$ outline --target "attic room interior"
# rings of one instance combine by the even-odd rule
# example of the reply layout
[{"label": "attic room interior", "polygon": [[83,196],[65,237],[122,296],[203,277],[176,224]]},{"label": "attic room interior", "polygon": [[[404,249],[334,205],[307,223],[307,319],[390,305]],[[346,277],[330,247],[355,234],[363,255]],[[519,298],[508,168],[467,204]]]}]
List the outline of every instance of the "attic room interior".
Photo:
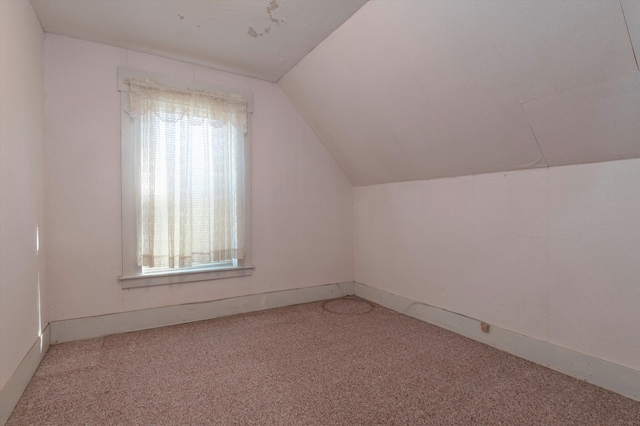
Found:
[{"label": "attic room interior", "polygon": [[640,1],[208,0],[0,0],[0,424],[640,424]]}]

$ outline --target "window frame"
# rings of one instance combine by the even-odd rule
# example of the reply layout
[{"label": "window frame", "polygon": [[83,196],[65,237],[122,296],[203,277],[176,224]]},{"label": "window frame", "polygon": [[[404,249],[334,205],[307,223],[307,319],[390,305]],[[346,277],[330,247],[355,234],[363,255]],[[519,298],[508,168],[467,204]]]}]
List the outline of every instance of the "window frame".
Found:
[{"label": "window frame", "polygon": [[[254,267],[251,260],[251,142],[252,92],[221,87],[205,83],[157,74],[124,67],[118,67],[118,91],[120,92],[121,130],[122,228],[122,275],[117,278],[122,288],[132,288],[241,277],[252,275]],[[135,190],[137,184],[135,180],[134,131],[133,119],[124,111],[128,101],[129,84],[125,83],[127,79],[150,79],[160,84],[181,89],[202,90],[208,92],[242,94],[247,101],[247,131],[244,138],[244,173],[245,217],[245,257],[235,262],[233,266],[226,265],[222,267],[200,266],[144,273],[136,260],[137,239],[136,235]]]}]

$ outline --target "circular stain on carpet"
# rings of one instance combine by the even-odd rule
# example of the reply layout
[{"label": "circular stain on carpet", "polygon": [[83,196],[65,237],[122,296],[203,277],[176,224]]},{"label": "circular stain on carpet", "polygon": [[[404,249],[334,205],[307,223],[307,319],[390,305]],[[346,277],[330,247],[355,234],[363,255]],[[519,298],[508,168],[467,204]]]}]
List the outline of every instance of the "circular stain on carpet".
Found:
[{"label": "circular stain on carpet", "polygon": [[330,312],[338,314],[349,315],[363,314],[369,312],[373,309],[372,305],[365,301],[357,299],[342,298],[340,299],[335,299],[327,301],[322,304],[323,309]]}]

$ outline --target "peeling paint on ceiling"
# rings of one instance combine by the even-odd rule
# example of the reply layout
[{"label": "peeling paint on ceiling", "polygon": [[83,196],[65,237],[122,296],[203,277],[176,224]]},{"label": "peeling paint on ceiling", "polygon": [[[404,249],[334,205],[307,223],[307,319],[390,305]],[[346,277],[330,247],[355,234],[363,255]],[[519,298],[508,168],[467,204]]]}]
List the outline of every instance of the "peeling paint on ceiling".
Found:
[{"label": "peeling paint on ceiling", "polygon": [[238,74],[275,82],[363,5],[367,0],[161,0],[31,0],[45,32],[63,35],[184,61]]},{"label": "peeling paint on ceiling", "polygon": [[[272,0],[268,7],[266,9],[267,15],[272,23],[275,23],[278,27],[282,23],[286,23],[286,19],[278,19],[273,16],[274,11],[280,7],[276,0]],[[248,32],[247,30],[248,35],[254,38],[257,38],[269,33],[273,27],[267,26],[259,34],[254,27],[249,27]]]}]

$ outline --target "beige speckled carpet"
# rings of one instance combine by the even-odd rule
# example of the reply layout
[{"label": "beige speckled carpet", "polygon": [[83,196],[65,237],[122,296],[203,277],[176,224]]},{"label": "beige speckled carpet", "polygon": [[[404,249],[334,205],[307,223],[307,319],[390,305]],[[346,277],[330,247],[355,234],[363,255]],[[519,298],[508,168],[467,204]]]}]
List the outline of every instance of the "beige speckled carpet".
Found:
[{"label": "beige speckled carpet", "polygon": [[493,424],[516,425],[640,425],[640,403],[510,355],[458,335],[351,297],[211,320],[52,346],[8,421],[8,425],[111,425],[126,424],[139,425],[228,424],[333,425],[410,424],[449,425]]}]

